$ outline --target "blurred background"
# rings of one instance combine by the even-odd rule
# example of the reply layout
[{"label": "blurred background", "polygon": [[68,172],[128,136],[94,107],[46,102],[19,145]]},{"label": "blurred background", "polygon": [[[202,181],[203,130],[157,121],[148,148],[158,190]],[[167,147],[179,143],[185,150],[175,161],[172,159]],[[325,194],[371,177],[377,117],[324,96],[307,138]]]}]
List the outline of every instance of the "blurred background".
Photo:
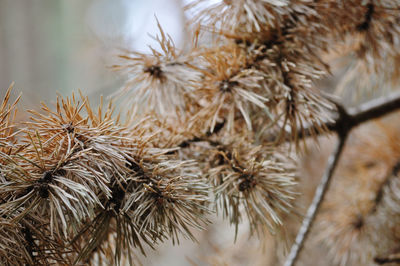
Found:
[{"label": "blurred background", "polygon": [[10,83],[15,82],[14,94],[23,91],[22,100],[19,105],[21,109],[38,108],[39,102],[52,103],[56,98],[57,92],[64,96],[69,96],[71,92],[80,89],[95,103],[100,94],[107,96],[114,92],[119,88],[123,81],[119,74],[112,71],[110,67],[122,48],[144,52],[149,50],[147,45],[157,46],[155,42],[149,35],[155,36],[158,32],[155,15],[167,33],[171,35],[178,47],[185,37],[184,24],[184,15],[182,9],[183,0],[84,0],[0,0],[0,91],[3,96]]}]

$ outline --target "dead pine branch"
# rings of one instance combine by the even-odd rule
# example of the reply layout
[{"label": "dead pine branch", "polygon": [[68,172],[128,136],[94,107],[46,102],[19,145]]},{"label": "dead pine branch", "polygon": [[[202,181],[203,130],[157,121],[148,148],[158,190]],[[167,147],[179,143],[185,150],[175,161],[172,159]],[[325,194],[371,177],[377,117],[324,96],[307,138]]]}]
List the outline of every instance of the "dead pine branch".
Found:
[{"label": "dead pine branch", "polygon": [[327,124],[327,128],[333,132],[337,133],[339,139],[335,150],[330,157],[323,176],[315,192],[313,200],[308,209],[305,217],[296,237],[295,241],[285,262],[284,266],[294,266],[303,247],[318,212],[320,206],[323,201],[330,184],[332,177],[343,150],[348,134],[352,129],[361,124],[383,116],[396,110],[400,109],[400,93],[396,92],[389,96],[380,98],[361,105],[357,108],[351,109],[347,112],[341,105],[337,104],[338,116],[333,123]]}]

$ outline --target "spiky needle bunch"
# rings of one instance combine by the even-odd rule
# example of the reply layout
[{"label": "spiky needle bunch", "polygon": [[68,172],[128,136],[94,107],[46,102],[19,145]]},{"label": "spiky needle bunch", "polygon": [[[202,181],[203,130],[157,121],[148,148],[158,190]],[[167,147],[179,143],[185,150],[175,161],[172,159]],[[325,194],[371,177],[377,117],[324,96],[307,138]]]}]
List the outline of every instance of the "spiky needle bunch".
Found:
[{"label": "spiky needle bunch", "polygon": [[[26,123],[27,127],[21,130],[19,136],[20,147],[17,153],[2,153],[0,196],[2,200],[0,212],[2,219],[2,234],[7,235],[6,242],[10,242],[9,248],[3,249],[2,264],[26,263],[31,264],[71,263],[89,260],[94,250],[100,248],[111,234],[116,238],[115,251],[116,262],[119,262],[122,251],[138,245],[144,253],[143,242],[152,247],[158,242],[170,237],[177,242],[180,234],[193,238],[191,229],[203,227],[207,221],[204,215],[208,211],[205,204],[208,200],[208,187],[197,174],[196,165],[193,161],[183,161],[168,153],[171,150],[158,148],[156,134],[148,134],[146,128],[142,129],[137,124],[129,126],[121,124],[112,117],[113,109],[110,103],[106,110],[99,108],[97,113],[93,111],[86,98],[82,97],[80,102],[74,96],[70,99],[58,99],[55,112],[43,105],[43,113],[32,111],[32,122]],[[21,254],[18,259],[8,253],[13,248],[20,248],[11,254]],[[2,112],[6,117],[11,112]]]},{"label": "spiky needle bunch", "polygon": [[124,86],[116,95],[129,95],[130,102],[134,104],[134,110],[137,112],[146,112],[153,111],[164,116],[182,117],[187,115],[187,110],[190,109],[190,92],[194,90],[194,85],[200,81],[200,73],[192,65],[195,60],[195,56],[196,51],[192,49],[191,54],[186,54],[177,49],[171,37],[165,34],[159,23],[157,21],[160,32],[160,36],[156,37],[162,51],[150,47],[152,54],[146,54],[135,52],[120,56],[123,61],[113,67],[123,72],[128,76],[128,80]]},{"label": "spiky needle bunch", "polygon": [[235,139],[230,142],[217,146],[213,151],[213,155],[210,160],[208,173],[210,181],[214,185],[217,208],[217,210],[222,212],[224,217],[227,217],[231,223],[235,225],[236,233],[240,222],[245,214],[249,221],[251,233],[256,232],[262,235],[266,229],[274,232],[278,225],[283,224],[280,218],[283,213],[288,213],[295,195],[293,190],[295,183],[294,175],[293,171],[290,167],[291,162],[283,157],[279,157],[276,152],[274,155],[270,150],[266,149],[261,146],[247,145],[241,139]]}]

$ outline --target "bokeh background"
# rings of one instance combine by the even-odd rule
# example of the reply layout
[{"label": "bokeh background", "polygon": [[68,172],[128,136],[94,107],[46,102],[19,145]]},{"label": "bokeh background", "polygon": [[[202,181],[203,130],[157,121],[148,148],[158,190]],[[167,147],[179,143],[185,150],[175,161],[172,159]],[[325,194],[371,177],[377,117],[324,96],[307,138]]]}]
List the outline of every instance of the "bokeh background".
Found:
[{"label": "bokeh background", "polygon": [[23,96],[19,106],[26,109],[37,108],[40,102],[50,103],[56,99],[57,92],[66,97],[73,91],[80,89],[95,102],[100,94],[107,96],[116,91],[123,82],[123,77],[112,71],[110,67],[121,49],[132,49],[144,52],[149,49],[147,45],[156,45],[154,40],[148,35],[156,35],[158,31],[155,16],[179,46],[185,38],[184,19],[181,0],[65,0],[0,0],[0,88],[2,96],[11,83],[15,82],[14,94],[22,90]]}]

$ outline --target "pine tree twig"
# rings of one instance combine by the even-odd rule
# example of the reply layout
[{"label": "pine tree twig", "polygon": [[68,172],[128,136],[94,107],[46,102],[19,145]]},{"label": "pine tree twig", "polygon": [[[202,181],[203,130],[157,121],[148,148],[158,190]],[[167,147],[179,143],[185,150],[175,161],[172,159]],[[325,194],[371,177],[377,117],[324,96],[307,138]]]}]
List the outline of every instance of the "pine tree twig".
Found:
[{"label": "pine tree twig", "polygon": [[327,167],[323,176],[320,183],[317,188],[312,202],[307,212],[307,214],[297,235],[295,242],[292,247],[288,257],[284,265],[287,266],[293,266],[295,263],[298,257],[313,223],[318,210],[325,196],[335,169],[341,154],[347,137],[347,133],[342,133],[344,134],[340,137],[334,153],[329,158]]},{"label": "pine tree twig", "polygon": [[[312,202],[307,212],[306,216],[298,233],[295,242],[292,247],[284,266],[294,266],[314,221],[319,208],[324,199],[326,193],[329,187],[330,182],[339,159],[349,132],[355,127],[363,123],[380,117],[396,110],[400,108],[400,93],[396,92],[387,97],[383,97],[360,105],[360,107],[351,109],[347,112],[340,104],[336,104],[338,112],[338,118],[332,122],[325,125],[329,130],[338,134],[339,140],[335,151],[328,160],[328,164],[324,174],[317,188]],[[307,130],[307,132],[312,132],[311,130]],[[301,136],[305,137],[306,135]]]},{"label": "pine tree twig", "polygon": [[[352,118],[348,119],[352,121],[349,125],[351,129],[365,122],[378,118],[396,110],[400,109],[400,92],[395,92],[387,96],[372,100],[363,104],[356,108],[352,108],[347,111],[348,115]],[[324,123],[323,127],[327,129],[326,133],[338,132],[339,128],[343,126],[338,122],[339,117],[332,121],[328,121]],[[299,139],[310,137],[316,132],[322,132],[311,126],[303,130],[299,130],[298,133]],[[335,105],[339,106],[338,104]]]},{"label": "pine tree twig", "polygon": [[360,107],[351,109],[348,111],[350,116],[352,116],[353,123],[352,127],[358,126],[360,124],[380,117],[396,110],[400,109],[400,92],[396,92],[386,97],[382,97],[368,102],[364,104],[360,105]]},{"label": "pine tree twig", "polygon": [[185,148],[189,146],[191,142],[192,143],[205,141],[208,142],[213,146],[216,146],[220,144],[220,143],[211,140],[208,138],[222,130],[226,123],[225,119],[223,122],[217,123],[214,129],[214,131],[208,131],[202,136],[201,137],[195,136],[193,138],[186,140],[183,141],[177,145],[180,148]]},{"label": "pine tree twig", "polygon": [[[369,101],[356,108],[349,109],[346,113],[349,117],[346,118],[347,126],[349,130],[363,123],[383,116],[400,108],[400,92],[395,92],[390,95]],[[313,136],[316,134],[323,134],[335,132],[339,132],[343,126],[343,122],[339,122],[340,116],[336,117],[338,118],[326,122],[322,125],[318,126],[326,129],[326,131],[317,130],[316,126],[311,126],[304,129],[299,129],[297,134],[299,139],[302,139]],[[208,137],[219,132],[225,125],[225,121],[217,124],[213,132],[208,131],[203,137],[196,137],[184,141],[177,146],[183,148],[187,147],[191,143],[206,141],[210,141]],[[290,134],[286,134],[286,141],[290,141]],[[335,103],[338,109],[343,107],[339,104]],[[275,137],[270,139],[275,139]]]},{"label": "pine tree twig", "polygon": [[398,254],[392,254],[386,257],[376,257],[374,258],[374,262],[380,265],[386,264],[389,263],[400,263],[400,253],[396,253]]}]

